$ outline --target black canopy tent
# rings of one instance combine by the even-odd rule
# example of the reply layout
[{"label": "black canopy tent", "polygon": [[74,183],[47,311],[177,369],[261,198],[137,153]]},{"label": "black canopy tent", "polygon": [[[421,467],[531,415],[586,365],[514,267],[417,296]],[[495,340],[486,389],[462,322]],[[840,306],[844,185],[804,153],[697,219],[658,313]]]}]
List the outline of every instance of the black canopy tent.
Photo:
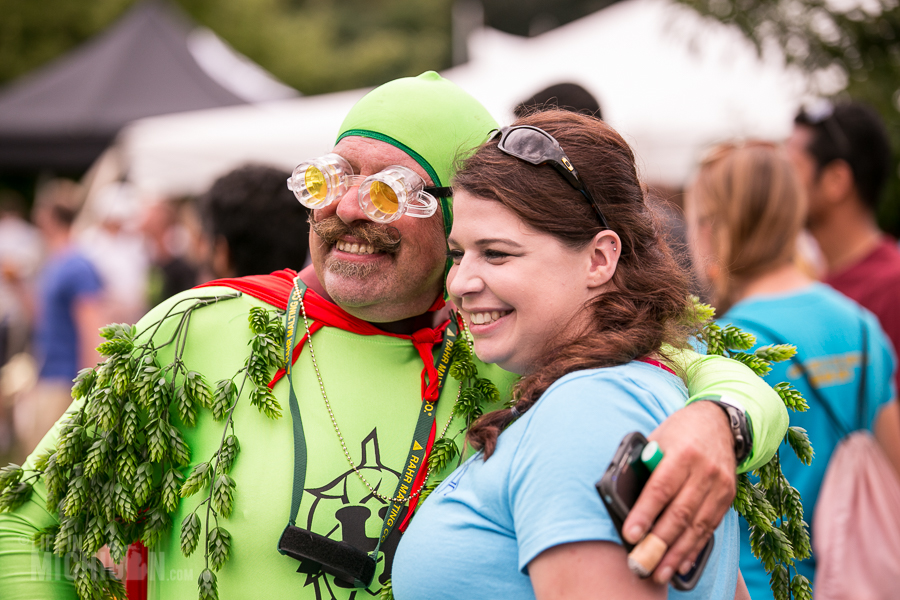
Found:
[{"label": "black canopy tent", "polygon": [[[0,90],[0,172],[34,172],[45,169],[71,173],[85,171],[110,143],[124,124],[139,118],[176,112],[245,104],[248,100],[211,77],[197,61],[189,47],[188,38],[194,27],[180,11],[161,0],[146,0],[137,4],[109,29],[75,50]],[[283,86],[270,99],[282,98],[296,93]]]}]

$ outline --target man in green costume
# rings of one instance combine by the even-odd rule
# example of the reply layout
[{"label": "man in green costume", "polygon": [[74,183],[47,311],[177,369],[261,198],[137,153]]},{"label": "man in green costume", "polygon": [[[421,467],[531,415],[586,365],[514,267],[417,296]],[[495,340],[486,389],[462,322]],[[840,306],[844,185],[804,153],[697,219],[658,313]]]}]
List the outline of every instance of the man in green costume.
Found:
[{"label": "man in green costume", "polygon": [[[445,343],[454,336],[443,299],[446,235],[451,226],[450,193],[443,189],[438,212],[428,219],[404,216],[387,225],[373,223],[358,201],[356,182],[335,201],[314,211],[309,245],[314,265],[302,271],[214,282],[170,299],[141,319],[134,340],[125,329],[106,331],[111,365],[78,380],[73,422],[55,426],[24,465],[21,481],[33,476],[33,491],[16,509],[0,516],[0,584],[4,598],[70,598],[91,592],[85,573],[98,543],[108,543],[116,556],[123,545],[141,538],[151,546],[146,577],[149,598],[196,598],[223,597],[365,598],[387,586],[394,548],[425,484],[439,480],[456,466],[472,398],[490,401],[492,382],[506,398],[513,380],[510,375],[465,355],[462,330],[452,351]],[[452,83],[431,72],[387,83],[363,98],[345,119],[334,150],[357,174],[368,177],[396,164],[413,170],[431,187],[449,186],[456,157],[483,142],[498,125],[477,101]],[[672,417],[652,435],[667,453],[627,524],[638,529],[629,535],[637,540],[665,505],[669,506],[652,530],[671,546],[655,576],[663,580],[697,552],[729,506],[735,490],[735,442],[726,411],[716,402],[695,402]],[[692,400],[728,397],[741,403],[749,416],[753,444],[749,456],[741,456],[741,471],[767,462],[785,433],[787,417],[779,397],[742,365],[723,358],[687,356],[685,368]],[[43,529],[66,559],[62,562],[32,546],[31,537]],[[333,572],[364,572],[367,552],[374,563],[374,578],[360,582]],[[302,424],[288,410],[291,385]],[[452,568],[422,558],[422,569]],[[278,346],[282,321],[290,353]]]}]

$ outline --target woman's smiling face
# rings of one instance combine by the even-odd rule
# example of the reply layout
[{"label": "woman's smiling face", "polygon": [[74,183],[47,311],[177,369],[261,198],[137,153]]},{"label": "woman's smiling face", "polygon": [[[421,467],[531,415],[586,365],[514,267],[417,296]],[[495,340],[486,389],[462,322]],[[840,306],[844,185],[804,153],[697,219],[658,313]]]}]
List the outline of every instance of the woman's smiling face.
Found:
[{"label": "woman's smiling face", "polygon": [[591,268],[594,251],[593,242],[580,251],[570,248],[551,235],[530,227],[500,202],[482,199],[461,190],[454,194],[454,223],[448,242],[453,263],[447,282],[450,298],[460,310],[474,339],[476,355],[482,360],[519,374],[526,374],[536,367],[536,362],[561,333],[573,331],[586,320],[580,311],[588,300],[599,293]]}]

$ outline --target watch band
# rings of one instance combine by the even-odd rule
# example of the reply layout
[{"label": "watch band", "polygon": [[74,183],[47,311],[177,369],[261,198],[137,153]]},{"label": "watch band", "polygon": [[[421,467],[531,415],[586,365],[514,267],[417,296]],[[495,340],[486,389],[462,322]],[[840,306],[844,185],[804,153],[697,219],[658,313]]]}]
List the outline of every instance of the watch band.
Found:
[{"label": "watch band", "polygon": [[738,465],[742,464],[751,454],[753,444],[752,437],[752,430],[746,411],[740,403],[726,396],[719,395],[700,398],[698,400],[713,402],[725,411],[728,417],[734,441],[734,449],[736,461]]}]

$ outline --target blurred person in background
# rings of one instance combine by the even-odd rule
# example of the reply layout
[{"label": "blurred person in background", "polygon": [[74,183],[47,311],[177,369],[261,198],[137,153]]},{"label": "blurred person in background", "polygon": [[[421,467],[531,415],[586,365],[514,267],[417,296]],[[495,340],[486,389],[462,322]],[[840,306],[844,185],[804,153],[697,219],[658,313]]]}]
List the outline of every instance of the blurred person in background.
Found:
[{"label": "blurred person in background", "polygon": [[43,254],[43,247],[40,233],[26,218],[26,209],[24,199],[14,191],[2,191],[0,195],[0,455],[11,450],[13,439],[11,405],[17,395],[34,377],[34,364],[27,352],[31,336],[29,297],[26,291],[32,284]]},{"label": "blurred person in background", "polygon": [[299,203],[285,184],[292,173],[263,165],[244,165],[220,177],[197,202],[208,247],[208,266],[214,278],[238,277],[259,274],[267,274],[283,268],[289,268],[299,271],[307,265],[309,238],[308,209]]},{"label": "blurred person in background", "polygon": [[[807,227],[817,242],[825,262],[825,282],[876,314],[896,351],[900,350],[900,311],[896,305],[900,294],[900,253],[894,241],[880,230],[876,221],[876,211],[892,167],[890,142],[884,122],[873,108],[857,101],[833,105],[823,102],[799,113],[795,119],[794,129],[785,146],[807,193],[809,203]],[[900,372],[895,381],[900,387]]]},{"label": "blurred person in background", "polygon": [[[807,214],[803,188],[784,152],[770,143],[752,142],[726,145],[715,147],[701,164],[698,175],[686,195],[689,240],[701,279],[710,284],[720,324],[731,323],[756,336],[756,347],[787,342],[797,346],[797,359],[774,364],[766,380],[772,385],[787,380],[807,398],[811,410],[791,415],[792,424],[806,429],[816,455],[811,466],[804,466],[790,450],[781,453],[782,469],[789,482],[801,493],[806,521],[811,521],[829,459],[842,436],[826,412],[832,413],[845,425],[857,422],[857,401],[865,406],[863,429],[876,429],[877,439],[900,472],[900,423],[892,380],[894,360],[890,344],[874,315],[826,285],[811,279],[798,264],[798,237]],[[741,521],[741,570],[753,600],[772,598],[768,576],[759,560],[751,555],[747,522]],[[815,563],[815,557],[797,563],[798,572],[814,581]]]},{"label": "blurred person in background", "polygon": [[520,118],[537,110],[553,109],[557,108],[590,115],[602,120],[602,110],[598,101],[590,92],[580,85],[572,82],[562,82],[547,87],[537,92],[529,98],[519,103],[514,109],[515,117]]},{"label": "blurred person in background", "polygon": [[80,192],[78,184],[70,180],[56,179],[46,183],[38,189],[32,218],[42,234],[47,257],[38,274],[34,294],[34,329],[33,352],[38,365],[38,381],[34,389],[24,395],[15,407],[15,429],[17,441],[24,451],[33,448],[71,403],[70,391],[73,379],[80,368],[95,366],[100,356],[95,350],[98,329],[109,321],[103,309],[102,283],[96,268],[74,244],[72,238],[72,225],[78,213]]},{"label": "blurred person in background", "polygon": [[190,288],[198,283],[198,269],[189,256],[190,234],[183,222],[186,202],[178,199],[157,199],[147,202],[141,209],[140,224],[139,228],[144,237],[144,241],[150,260],[146,297],[149,306],[154,306],[174,295]]},{"label": "blurred person in background", "polygon": [[138,229],[139,199],[136,192],[128,183],[113,182],[100,189],[95,199],[93,217],[89,223],[85,222],[85,210],[81,211],[75,225],[78,247],[96,268],[104,286],[107,318],[113,322],[135,323],[147,309],[148,254],[143,237]]}]

